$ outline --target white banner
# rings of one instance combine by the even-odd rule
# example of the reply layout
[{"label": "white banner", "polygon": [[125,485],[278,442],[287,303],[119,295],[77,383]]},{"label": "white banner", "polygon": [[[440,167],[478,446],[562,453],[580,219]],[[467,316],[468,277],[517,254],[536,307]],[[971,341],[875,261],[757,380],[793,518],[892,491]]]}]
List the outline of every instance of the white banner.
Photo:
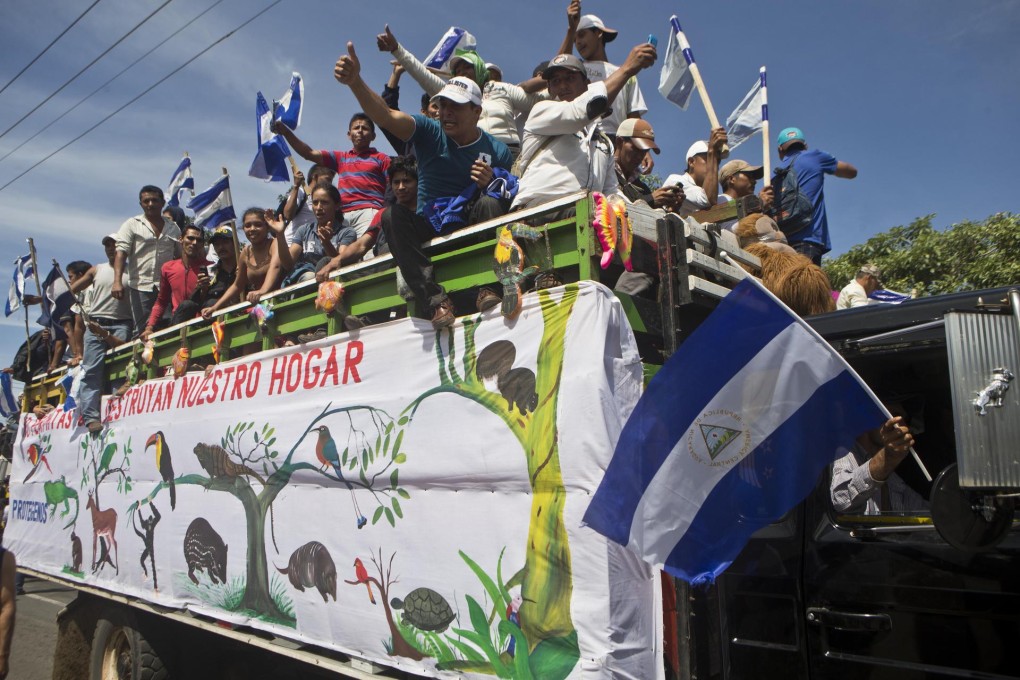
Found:
[{"label": "white banner", "polygon": [[95,439],[59,409],[40,421],[25,415],[15,454],[6,542],[22,564],[56,576],[255,628],[428,676],[662,678],[659,573],[579,523],[641,390],[642,372],[633,335],[614,296],[599,284],[583,283],[525,296],[523,312],[511,323],[495,311],[462,319],[450,330],[436,333],[425,320],[405,319],[224,363],[209,372],[146,382],[103,404],[105,430]]}]

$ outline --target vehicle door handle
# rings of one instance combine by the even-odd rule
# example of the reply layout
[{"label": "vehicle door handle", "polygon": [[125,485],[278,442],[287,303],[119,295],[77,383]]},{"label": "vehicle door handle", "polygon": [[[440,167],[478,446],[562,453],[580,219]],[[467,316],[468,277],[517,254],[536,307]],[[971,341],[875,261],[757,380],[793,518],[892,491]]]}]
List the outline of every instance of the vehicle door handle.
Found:
[{"label": "vehicle door handle", "polygon": [[818,607],[807,608],[807,618],[808,622],[845,631],[875,631],[892,630],[891,617],[887,614],[862,613],[839,611]]}]

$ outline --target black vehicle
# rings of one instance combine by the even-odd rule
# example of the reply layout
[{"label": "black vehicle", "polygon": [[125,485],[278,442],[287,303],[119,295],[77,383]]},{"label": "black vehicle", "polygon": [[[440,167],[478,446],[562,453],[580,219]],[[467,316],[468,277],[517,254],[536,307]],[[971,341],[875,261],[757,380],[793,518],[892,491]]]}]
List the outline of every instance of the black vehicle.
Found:
[{"label": "black vehicle", "polygon": [[824,474],[813,494],[781,520],[759,531],[715,586],[707,589],[679,588],[680,676],[692,678],[1020,678],[1020,517],[1013,508],[1020,486],[1020,386],[1008,386],[1020,368],[1020,292],[996,289],[837,312],[808,319],[811,325],[839,351],[883,400],[903,404],[916,439],[915,449],[934,480],[929,483],[919,465],[908,457],[896,471],[927,502],[909,511],[837,512],[830,497],[830,474]]}]

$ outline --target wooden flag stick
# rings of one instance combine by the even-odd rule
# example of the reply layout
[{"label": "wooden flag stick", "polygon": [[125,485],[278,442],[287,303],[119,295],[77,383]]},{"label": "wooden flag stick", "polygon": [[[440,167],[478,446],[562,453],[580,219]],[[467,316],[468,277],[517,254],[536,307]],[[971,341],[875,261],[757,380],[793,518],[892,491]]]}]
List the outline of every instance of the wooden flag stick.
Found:
[{"label": "wooden flag stick", "polygon": [[293,154],[287,157],[292,171],[292,176],[296,176],[299,171],[299,169],[294,159]]},{"label": "wooden flag stick", "polygon": [[[705,84],[695,60],[689,43],[678,22],[674,17],[673,26],[676,31],[679,45],[688,64],[688,68],[707,114],[712,129],[720,127],[720,123],[709,97]],[[721,152],[721,159],[729,156],[729,146],[724,143]]]},{"label": "wooden flag stick", "polygon": [[763,181],[766,186],[769,184],[771,178],[770,163],[770,141],[766,79],[766,66],[760,67],[760,76],[762,107],[762,133],[763,155]]},{"label": "wooden flag stick", "polygon": [[[43,293],[39,276],[36,251],[33,238],[27,238],[30,249],[30,254],[37,292],[40,300],[40,304],[41,308],[45,308],[45,302],[43,298]],[[53,340],[51,336],[51,341],[47,345],[47,369],[52,359],[52,345]],[[29,353],[31,353],[31,346],[29,342]],[[50,325],[52,328],[52,318]]]}]

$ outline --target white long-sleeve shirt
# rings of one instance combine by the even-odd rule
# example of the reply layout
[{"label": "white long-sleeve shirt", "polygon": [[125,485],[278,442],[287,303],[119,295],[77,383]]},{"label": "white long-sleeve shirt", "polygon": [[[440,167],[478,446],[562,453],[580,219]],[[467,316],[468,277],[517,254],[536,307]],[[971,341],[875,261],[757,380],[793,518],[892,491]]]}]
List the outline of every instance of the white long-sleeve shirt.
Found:
[{"label": "white long-sleeve shirt", "polygon": [[[478,124],[479,128],[508,145],[514,147],[518,146],[520,142],[516,120],[517,115],[528,115],[534,104],[547,98],[546,92],[530,94],[513,83],[489,81],[482,88],[482,111]],[[431,72],[427,67],[402,46],[398,46],[397,50],[393,53],[395,58],[428,95],[433,96],[441,90],[447,81]]]},{"label": "white long-sleeve shirt", "polygon": [[[527,207],[558,198],[580,190],[598,191],[606,194],[619,192],[619,186],[615,168],[612,142],[601,132],[598,120],[589,120],[587,111],[590,102],[599,97],[608,98],[604,82],[590,84],[585,93],[570,102],[560,101],[544,101],[535,105],[526,124],[520,159],[524,169],[513,207]],[[551,141],[543,144],[551,136]]]}]

